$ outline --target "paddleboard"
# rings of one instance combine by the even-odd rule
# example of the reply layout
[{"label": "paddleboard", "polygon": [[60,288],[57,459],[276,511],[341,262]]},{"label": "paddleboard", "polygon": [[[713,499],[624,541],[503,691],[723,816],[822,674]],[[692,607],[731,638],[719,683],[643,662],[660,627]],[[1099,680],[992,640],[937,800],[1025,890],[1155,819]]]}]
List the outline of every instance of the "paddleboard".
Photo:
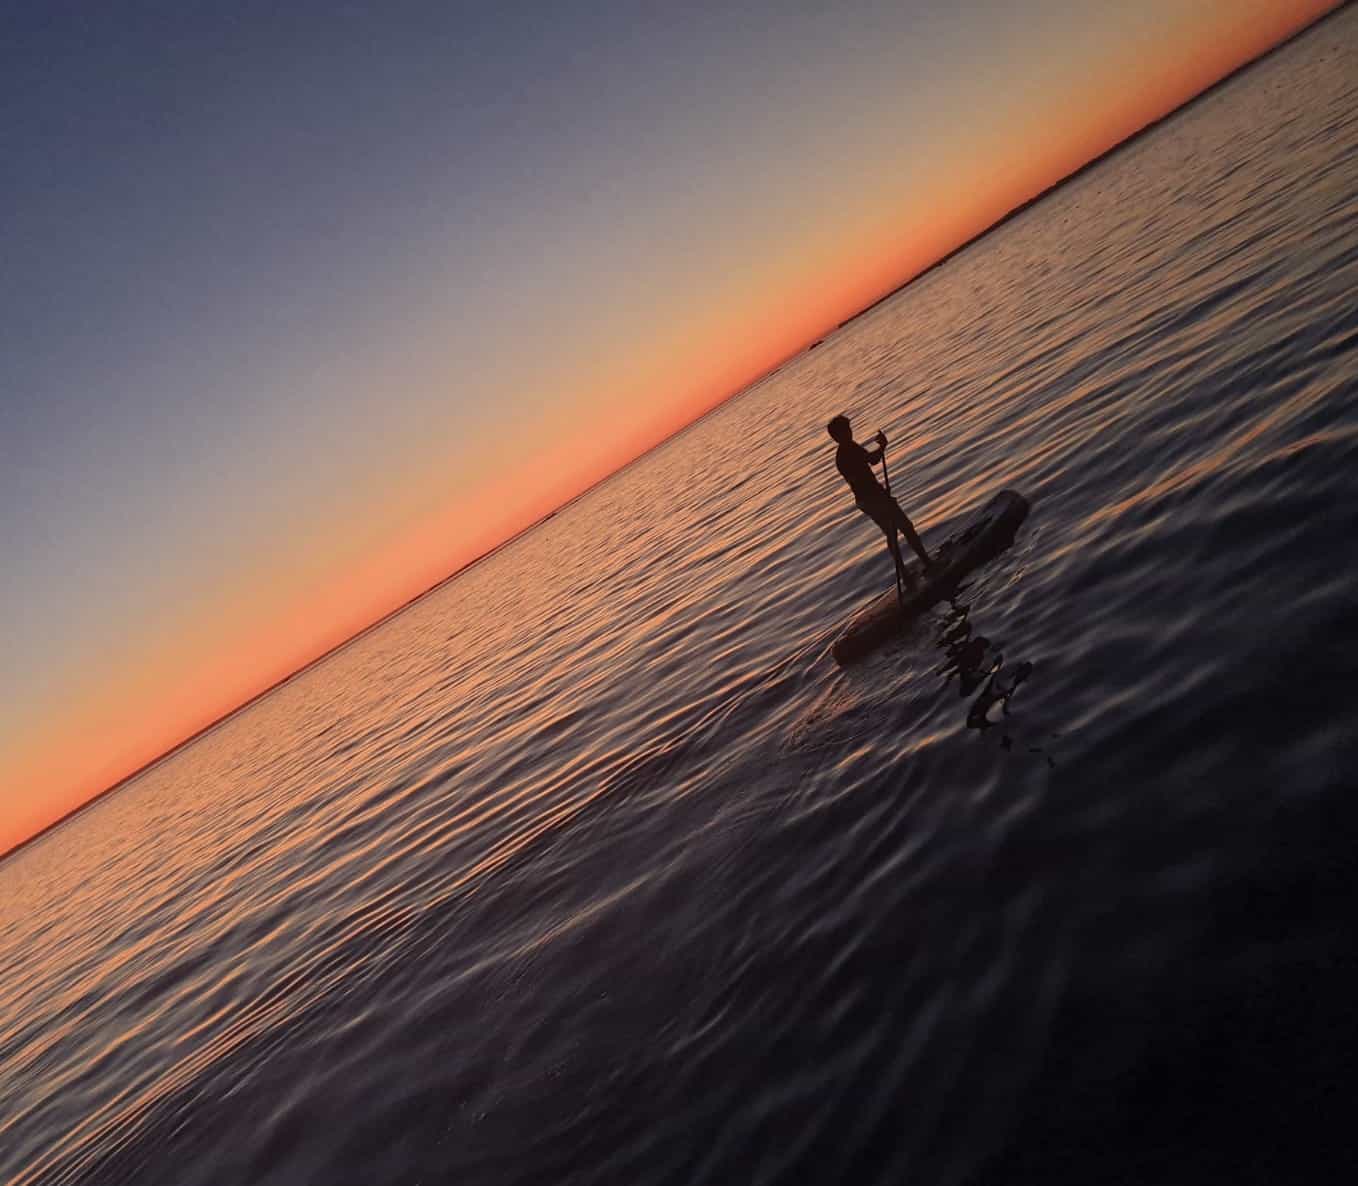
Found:
[{"label": "paddleboard", "polygon": [[918,560],[913,559],[906,567],[917,581],[915,590],[906,589],[903,606],[894,586],[857,611],[841,631],[831,648],[834,659],[842,666],[857,661],[899,633],[913,620],[953,592],[967,575],[1009,547],[1030,509],[1027,499],[1013,490],[1002,490],[964,522],[964,526],[933,551],[935,564],[926,580]]}]

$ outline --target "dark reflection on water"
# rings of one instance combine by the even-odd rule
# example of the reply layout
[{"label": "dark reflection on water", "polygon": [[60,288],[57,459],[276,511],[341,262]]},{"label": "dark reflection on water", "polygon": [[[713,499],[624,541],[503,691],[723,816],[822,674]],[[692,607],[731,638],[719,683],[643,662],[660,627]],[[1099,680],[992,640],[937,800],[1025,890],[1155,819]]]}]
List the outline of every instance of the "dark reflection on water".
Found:
[{"label": "dark reflection on water", "polygon": [[[1358,10],[1350,10],[1034,208],[500,553],[0,868],[0,1180],[17,1184],[746,1183],[1283,1182],[1342,1179],[1349,1159],[1358,831],[1358,600],[1352,564],[1358,517]],[[931,545],[1003,486],[1034,499],[1014,544],[905,635],[848,670],[831,662],[828,640],[883,579],[879,541],[845,502],[819,427],[848,401],[855,417],[892,429],[892,483]]]},{"label": "dark reflection on water", "polygon": [[[1004,750],[1012,750],[1015,744],[1010,723],[1010,701],[1019,688],[1034,672],[1034,664],[1026,659],[1005,665],[1005,655],[989,637],[973,632],[969,606],[960,603],[954,598],[950,602],[950,609],[940,626],[938,640],[947,657],[938,674],[958,677],[959,696],[970,700],[966,717],[967,728],[984,731],[1001,724],[999,743]],[[1055,759],[1043,745],[1027,744],[1026,752],[1042,755],[1050,766],[1055,766]]]}]

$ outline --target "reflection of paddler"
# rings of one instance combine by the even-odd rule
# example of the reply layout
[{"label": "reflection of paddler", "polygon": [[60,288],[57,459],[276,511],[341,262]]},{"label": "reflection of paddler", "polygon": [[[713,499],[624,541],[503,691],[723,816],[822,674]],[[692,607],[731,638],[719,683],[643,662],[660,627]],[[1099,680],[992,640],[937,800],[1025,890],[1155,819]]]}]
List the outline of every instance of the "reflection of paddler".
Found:
[{"label": "reflection of paddler", "polygon": [[[970,729],[986,730],[994,723],[989,716],[997,705],[1007,717],[1010,698],[1032,672],[1035,666],[1027,660],[1006,668],[1004,657],[986,636],[972,633],[967,607],[953,601],[954,622],[940,638],[950,662],[941,670],[945,673],[955,672],[959,677],[959,695],[964,699],[981,690],[969,707],[966,724]],[[1055,763],[1042,747],[1029,746],[1029,752],[1045,754],[1050,765]],[[1000,742],[1004,749],[1011,749],[1012,742],[1006,730]]]},{"label": "reflection of paddler", "polygon": [[989,640],[981,635],[976,635],[963,645],[955,656],[954,661],[960,677],[960,694],[966,696],[975,691],[982,681],[993,672],[994,668],[986,663],[990,647]]},{"label": "reflection of paddler", "polygon": [[984,729],[992,723],[989,716],[991,709],[998,705],[1007,713],[1009,700],[1019,686],[1032,673],[1033,663],[1025,661],[1002,673],[999,664],[1004,663],[1001,656],[996,667],[991,670],[985,688],[972,704],[968,714],[967,723],[970,728]]},{"label": "reflection of paddler", "polygon": [[854,441],[849,418],[840,414],[828,422],[827,431],[837,443],[836,466],[854,494],[856,506],[884,532],[898,577],[909,588],[915,588],[914,579],[904,567],[896,534],[903,534],[914,552],[918,555],[927,571],[932,565],[932,560],[911,521],[896,501],[878,482],[872,470],[873,465],[884,462],[884,451],[888,439],[880,430],[875,439],[875,448],[866,448]]}]

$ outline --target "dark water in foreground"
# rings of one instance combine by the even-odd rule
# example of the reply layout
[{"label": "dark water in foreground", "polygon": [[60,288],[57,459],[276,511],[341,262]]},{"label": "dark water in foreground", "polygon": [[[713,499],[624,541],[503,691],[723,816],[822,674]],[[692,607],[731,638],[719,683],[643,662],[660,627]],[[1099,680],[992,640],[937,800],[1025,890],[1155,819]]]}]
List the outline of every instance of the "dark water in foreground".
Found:
[{"label": "dark water in foreground", "polygon": [[[1063,190],[522,539],[0,868],[0,1180],[17,1183],[896,1183],[1332,1181],[1351,1160],[1358,834],[1358,590],[1358,10],[1349,10]],[[828,659],[832,628],[889,578],[879,546],[833,473],[822,422],[847,406],[861,429],[894,432],[893,483],[932,541],[997,488],[1014,485],[1035,502],[1014,546],[897,645],[845,672]],[[953,661],[968,642],[974,676]]]}]

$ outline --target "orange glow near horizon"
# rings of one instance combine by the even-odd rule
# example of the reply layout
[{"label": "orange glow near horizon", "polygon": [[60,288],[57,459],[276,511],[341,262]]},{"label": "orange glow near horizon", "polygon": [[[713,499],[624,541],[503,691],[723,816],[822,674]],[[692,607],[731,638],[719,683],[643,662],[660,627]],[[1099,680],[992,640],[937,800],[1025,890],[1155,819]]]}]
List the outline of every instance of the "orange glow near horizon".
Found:
[{"label": "orange glow near horizon", "polygon": [[[172,620],[144,621],[111,652],[73,675],[50,704],[24,705],[23,733],[9,760],[13,793],[0,811],[0,854],[534,522],[695,419],[790,355],[993,224],[996,220],[1337,5],[1331,0],[1242,0],[1233,6],[1207,6],[1182,19],[1197,35],[1177,53],[1148,58],[1147,43],[1130,44],[1098,65],[1119,81],[1078,96],[1041,90],[1015,100],[1001,124],[986,94],[973,100],[991,119],[931,172],[909,158],[894,162],[896,190],[863,196],[854,219],[826,219],[809,242],[775,244],[758,269],[740,264],[688,292],[655,294],[644,338],[603,359],[563,338],[577,368],[543,407],[534,433],[512,446],[513,471],[485,456],[477,440],[454,442],[444,459],[429,440],[384,440],[394,459],[410,461],[404,487],[325,526],[303,521],[275,553],[219,582]],[[373,366],[373,385],[427,390],[430,407],[462,379],[457,361],[389,346]],[[271,523],[288,501],[260,499],[259,524]],[[588,316],[572,308],[562,318]]]}]

